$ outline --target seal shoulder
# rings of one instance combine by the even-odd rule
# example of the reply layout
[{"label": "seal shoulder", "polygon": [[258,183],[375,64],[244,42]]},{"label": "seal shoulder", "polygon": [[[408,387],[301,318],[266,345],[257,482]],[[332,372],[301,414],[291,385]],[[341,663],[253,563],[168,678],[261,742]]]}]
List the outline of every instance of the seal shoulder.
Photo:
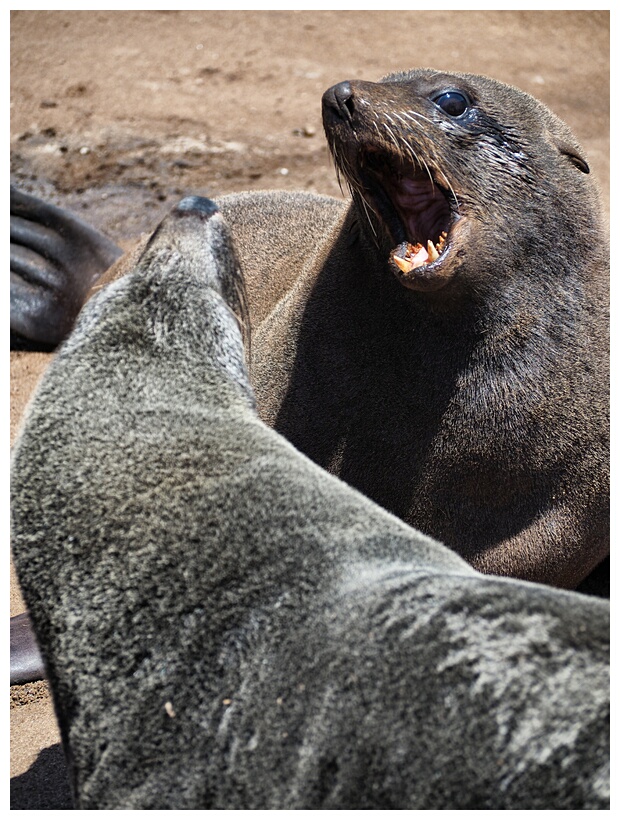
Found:
[{"label": "seal shoulder", "polygon": [[307,192],[259,191],[228,195],[216,200],[233,234],[235,248],[243,267],[252,327],[257,326],[298,278],[302,270],[312,263],[319,248],[325,244],[348,210],[350,203],[334,198]]}]

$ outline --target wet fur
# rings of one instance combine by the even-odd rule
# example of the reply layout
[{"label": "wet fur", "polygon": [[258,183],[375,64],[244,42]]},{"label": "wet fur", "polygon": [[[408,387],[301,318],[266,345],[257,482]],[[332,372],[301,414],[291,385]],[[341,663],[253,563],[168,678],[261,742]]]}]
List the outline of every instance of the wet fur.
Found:
[{"label": "wet fur", "polygon": [[245,364],[239,316],[239,278],[225,227],[210,207],[195,201],[171,215],[150,243],[134,271],[92,299],[44,377],[15,449],[12,476],[13,550],[20,580],[47,665],[77,807],[95,809],[604,809],[609,807],[608,706],[608,603],[514,580],[482,577],[450,550],[417,532],[308,460],[258,418]]}]

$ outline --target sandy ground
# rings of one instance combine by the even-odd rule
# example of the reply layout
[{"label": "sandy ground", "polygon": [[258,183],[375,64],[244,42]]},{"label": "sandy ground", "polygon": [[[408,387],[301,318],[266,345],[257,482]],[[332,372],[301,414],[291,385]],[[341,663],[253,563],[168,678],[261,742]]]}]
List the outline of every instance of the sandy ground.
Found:
[{"label": "sandy ground", "polygon": [[[213,196],[246,189],[303,189],[341,197],[324,141],[320,116],[321,95],[330,85],[345,79],[377,80],[387,72],[421,66],[485,74],[521,87],[546,103],[569,124],[584,148],[609,210],[609,16],[607,12],[300,11],[224,12],[220,11],[74,12],[15,11],[11,13],[11,176],[13,184],[72,210],[127,248],[135,235],[152,229],[179,198],[189,193]],[[71,808],[71,803],[57,728],[45,682],[11,689],[11,808]],[[11,438],[46,357],[14,352],[11,356]],[[11,615],[25,609],[13,574],[11,578]]]}]

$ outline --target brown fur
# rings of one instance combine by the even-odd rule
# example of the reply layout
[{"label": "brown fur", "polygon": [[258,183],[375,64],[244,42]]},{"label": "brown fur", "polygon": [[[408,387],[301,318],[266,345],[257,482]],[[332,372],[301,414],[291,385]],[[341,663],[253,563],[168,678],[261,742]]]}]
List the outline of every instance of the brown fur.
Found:
[{"label": "brown fur", "polygon": [[[372,129],[363,116],[382,104],[379,116],[397,100],[424,114],[425,128],[405,134],[429,167],[448,180],[459,200],[462,219],[452,235],[447,276],[436,291],[411,290],[396,279],[389,264],[389,238],[383,243],[380,223],[370,227],[358,196],[347,213],[338,211],[327,221],[311,198],[298,202],[294,222],[309,232],[305,248],[316,248],[305,258],[295,284],[254,331],[252,374],[262,417],[309,456],[411,524],[454,548],[479,569],[570,587],[578,584],[608,553],[608,478],[607,241],[602,229],[596,185],[586,173],[584,155],[565,125],[532,97],[491,80],[418,71],[381,84],[358,84],[370,105],[355,119],[353,156],[371,140]],[[466,88],[488,118],[477,121],[467,141],[440,127],[427,96],[447,84]],[[281,257],[282,222],[274,238],[258,219],[251,232],[254,243]],[[284,240],[292,254],[299,249],[292,229]],[[490,120],[505,125],[499,136],[489,134]],[[242,238],[239,248],[247,269],[248,248]],[[326,129],[332,146],[336,138],[326,116]],[[510,148],[501,141],[510,134]]]}]

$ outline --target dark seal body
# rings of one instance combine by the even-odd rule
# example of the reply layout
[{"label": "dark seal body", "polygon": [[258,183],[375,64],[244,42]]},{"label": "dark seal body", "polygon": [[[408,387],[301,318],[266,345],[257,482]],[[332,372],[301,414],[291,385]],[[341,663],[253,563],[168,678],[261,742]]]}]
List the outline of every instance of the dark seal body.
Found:
[{"label": "dark seal body", "polygon": [[68,335],[91,286],[122,254],[121,250],[110,240],[74,215],[11,186],[10,197],[10,281],[11,349],[24,349],[51,350]]},{"label": "dark seal body", "polygon": [[416,531],[310,461],[257,418],[239,325],[246,326],[242,285],[226,225],[210,201],[185,199],[155,233],[134,271],[93,298],[45,374],[15,448],[11,485],[13,548],[19,578],[47,666],[77,809],[607,809],[609,805],[609,602],[521,581],[482,576],[448,548]]},{"label": "dark seal body", "polygon": [[[448,544],[480,570],[575,587],[608,553],[608,247],[596,191],[581,150],[565,125],[537,101],[522,92],[486,78],[418,70],[392,77],[380,83],[345,82],[324,95],[325,129],[338,169],[353,191],[353,205],[336,216],[316,249],[304,260],[294,285],[254,332],[252,374],[262,417],[317,462],[409,523]],[[400,243],[437,242],[444,230],[448,239],[438,260],[404,274],[391,260]],[[455,118],[439,107],[458,93],[467,101],[465,111]],[[311,224],[315,206],[311,200],[295,214],[300,225]],[[283,239],[280,233],[268,243],[271,251]]]}]

